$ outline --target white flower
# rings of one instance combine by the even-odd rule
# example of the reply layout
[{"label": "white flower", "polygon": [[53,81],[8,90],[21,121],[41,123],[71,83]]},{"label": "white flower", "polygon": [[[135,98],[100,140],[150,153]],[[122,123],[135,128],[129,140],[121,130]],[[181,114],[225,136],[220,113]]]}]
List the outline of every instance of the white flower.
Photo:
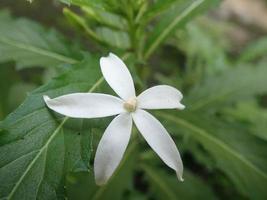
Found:
[{"label": "white flower", "polygon": [[132,121],[134,121],[135,125],[149,145],[168,166],[176,171],[178,179],[182,181],[183,165],[180,155],[174,142],[166,130],[159,121],[143,109],[183,109],[186,107],[180,103],[183,96],[178,90],[170,86],[162,85],[152,87],[146,90],[136,97],[135,88],[131,75],[123,61],[111,52],[108,57],[101,57],[100,62],[101,70],[105,79],[113,90],[117,93],[120,98],[106,94],[94,93],[75,93],[65,95],[52,99],[44,95],[44,100],[49,108],[61,114],[75,118],[96,118],[117,115],[108,126],[103,135],[100,141],[96,152],[94,164],[94,170],[96,182],[99,185],[105,184],[111,176],[119,164],[122,158],[128,144],[130,138],[132,126]]}]

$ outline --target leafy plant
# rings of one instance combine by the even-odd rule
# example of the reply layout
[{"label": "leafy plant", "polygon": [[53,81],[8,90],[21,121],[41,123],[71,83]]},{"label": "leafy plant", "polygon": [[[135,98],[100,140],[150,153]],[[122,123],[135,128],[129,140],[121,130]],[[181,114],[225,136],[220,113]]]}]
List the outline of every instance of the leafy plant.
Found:
[{"label": "leafy plant", "polygon": [[[0,122],[0,199],[160,199],[248,199],[267,199],[267,193],[267,148],[267,119],[266,110],[267,78],[266,58],[264,54],[266,38],[264,37],[251,44],[242,52],[234,56],[230,54],[231,44],[226,38],[223,26],[219,28],[213,20],[206,16],[207,10],[219,5],[217,0],[168,0],[164,1],[130,0],[61,0],[56,3],[63,7],[63,14],[59,14],[60,21],[63,25],[55,30],[30,19],[12,16],[8,10],[0,10],[0,117],[5,119]],[[182,90],[186,107],[185,111],[165,111],[155,112],[157,118],[163,120],[181,152],[185,170],[185,182],[178,182],[175,176],[162,167],[156,156],[150,151],[142,138],[135,134],[122,162],[109,182],[103,187],[96,186],[94,182],[92,162],[97,144],[110,118],[102,120],[85,119],[81,120],[73,119],[57,114],[46,107],[42,97],[46,95],[53,97],[74,92],[91,92],[112,93],[111,89],[105,84],[100,72],[99,58],[110,51],[120,55],[130,68],[137,88],[139,92],[156,83],[170,84]],[[17,109],[7,115],[8,111],[7,106],[13,102],[9,99],[19,98],[12,91],[12,84],[27,85],[27,83],[38,88],[26,95],[29,88],[19,90],[26,98]],[[31,78],[27,78],[29,71]],[[196,18],[199,14],[203,16]]]}]

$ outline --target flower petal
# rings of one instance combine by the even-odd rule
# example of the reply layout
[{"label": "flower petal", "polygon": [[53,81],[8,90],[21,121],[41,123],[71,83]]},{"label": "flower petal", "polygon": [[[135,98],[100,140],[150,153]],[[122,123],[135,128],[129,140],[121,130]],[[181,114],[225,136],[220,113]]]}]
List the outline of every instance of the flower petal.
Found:
[{"label": "flower petal", "polygon": [[129,113],[121,114],[112,120],[112,121],[105,131],[101,139],[96,152],[94,164],[94,170],[96,183],[99,185],[105,184],[111,176],[119,164],[122,158],[128,144],[130,138],[132,125],[132,119]]},{"label": "flower petal", "polygon": [[138,101],[138,106],[139,108],[148,109],[171,109],[175,108],[179,109],[183,109],[186,107],[180,103],[180,102],[183,97],[183,96],[180,91],[173,87],[166,85],[158,85],[160,86],[155,86],[148,89],[143,92],[137,97]]},{"label": "flower petal", "polygon": [[183,180],[182,176],[183,172],[183,166],[181,158],[177,148],[174,142],[166,130],[162,125],[157,119],[147,112],[143,110],[137,110],[132,116],[137,128],[141,133],[147,142],[151,147],[166,164],[171,168],[175,170],[177,175],[178,179],[182,181]]},{"label": "flower petal", "polygon": [[103,75],[105,79],[113,90],[122,98],[127,101],[129,98],[135,97],[135,90],[133,81],[130,73],[128,69],[122,60],[115,55],[111,53],[108,54],[110,55],[106,57],[102,57],[100,60],[100,64]]},{"label": "flower petal", "polygon": [[94,93],[73,93],[71,94],[65,95],[52,99],[51,100],[48,96],[44,96],[45,102],[49,108],[61,114],[65,115],[69,117],[78,118],[94,118],[110,116],[125,112],[123,108],[123,101],[116,97],[110,95]]}]

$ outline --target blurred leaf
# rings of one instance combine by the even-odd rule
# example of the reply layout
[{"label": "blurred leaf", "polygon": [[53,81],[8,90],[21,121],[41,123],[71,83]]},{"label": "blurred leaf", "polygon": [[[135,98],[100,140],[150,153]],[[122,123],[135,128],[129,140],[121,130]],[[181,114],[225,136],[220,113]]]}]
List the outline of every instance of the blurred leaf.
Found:
[{"label": "blurred leaf", "polygon": [[88,23],[87,25],[87,21],[82,17],[71,10],[67,8],[64,8],[63,11],[63,13],[67,18],[73,25],[78,27],[84,29],[85,33],[86,33],[93,39],[98,42],[101,42],[100,38],[98,36],[91,27],[90,28]]},{"label": "blurred leaf", "polygon": [[[177,30],[176,34],[178,41],[171,41],[169,42],[177,46],[186,53],[187,57],[187,63],[186,63],[188,75],[193,75],[201,70],[202,75],[212,74],[217,73],[231,67],[226,55],[227,42],[224,38],[221,31],[219,33],[217,22],[212,21],[206,18],[198,18],[198,20],[191,22],[186,25],[185,30]],[[212,28],[209,27],[212,26]]]},{"label": "blurred leaf", "polygon": [[148,58],[166,38],[168,36],[177,28],[182,26],[188,20],[192,18],[192,16],[197,14],[202,10],[205,8],[209,7],[209,5],[213,4],[218,1],[210,0],[191,0],[187,1],[178,1],[177,4],[165,11],[166,13],[162,15],[159,21],[155,27],[154,27],[153,31],[149,37],[149,38],[146,45],[147,46],[144,54],[146,59],[147,58]]},{"label": "blurred leaf", "polygon": [[127,21],[123,18],[120,16],[110,12],[100,9],[93,7],[85,6],[81,8],[86,14],[88,16],[95,20],[99,23],[103,25],[106,25],[113,28],[123,30],[127,30],[128,26]]},{"label": "blurred leaf", "polygon": [[88,5],[89,4],[90,6],[90,2],[94,2],[94,0],[60,0],[60,1],[69,5],[73,4],[76,5],[80,5],[80,6],[84,5]]},{"label": "blurred leaf", "polygon": [[[91,56],[85,61],[74,66],[63,74],[50,82],[31,93],[20,107],[12,113],[1,123],[0,142],[0,197],[10,199],[55,199],[60,196],[63,189],[62,183],[64,174],[63,173],[64,165],[75,166],[79,157],[77,155],[71,156],[68,154],[77,153],[69,150],[70,144],[78,145],[76,141],[86,140],[82,142],[90,143],[89,137],[83,137],[81,126],[67,126],[68,118],[56,115],[47,109],[42,98],[44,94],[54,97],[68,93],[75,92],[79,92],[94,91],[103,79],[100,79],[100,72],[97,59]],[[74,164],[64,158],[69,159],[75,157]],[[75,150],[80,150],[76,145]],[[78,137],[82,137],[82,139],[74,139]],[[80,155],[88,157],[89,155]],[[72,133],[71,137],[67,136]]]},{"label": "blurred leaf", "polygon": [[200,143],[203,147],[214,159],[217,167],[230,177],[233,182],[242,194],[252,199],[267,199],[267,193],[266,189],[267,181],[267,143],[248,133],[246,129],[235,123],[223,123],[223,121],[213,116],[207,116],[202,113],[183,114],[182,118],[177,115],[161,113],[159,116],[173,122],[177,126],[179,131],[176,131],[176,134],[189,134],[190,137]]},{"label": "blurred leaf", "polygon": [[142,165],[142,170],[143,168],[150,184],[151,188],[150,192],[152,197],[159,200],[165,199],[172,200],[180,199],[182,200],[207,199],[217,199],[209,186],[204,183],[201,179],[191,173],[187,171],[184,173],[184,177],[185,181],[183,182],[179,182],[176,176],[167,174],[163,170],[159,169],[146,165]]},{"label": "blurred leaf", "polygon": [[72,22],[75,25],[84,29],[87,34],[99,44],[104,44],[108,46],[111,46],[123,49],[126,49],[130,47],[130,42],[129,37],[127,33],[123,31],[117,30],[111,28],[98,26],[94,26],[90,27],[90,25],[87,21],[86,19],[72,11],[67,8],[64,8],[63,12]]},{"label": "blurred leaf", "polygon": [[11,111],[18,107],[24,100],[27,96],[27,94],[36,88],[36,85],[23,82],[18,82],[11,87],[9,91],[9,94],[6,98],[8,102],[8,109]]},{"label": "blurred leaf", "polygon": [[238,120],[241,122],[248,123],[247,126],[245,124],[243,125],[249,128],[251,133],[257,136],[262,139],[266,140],[267,142],[267,109],[262,108],[258,106],[255,102],[241,102],[237,104],[236,108],[229,108],[224,110],[223,113],[227,115],[226,116],[228,119],[230,116],[235,119],[233,120]]},{"label": "blurred leaf", "polygon": [[236,102],[248,98],[252,98],[256,95],[263,94],[267,92],[267,81],[266,76],[267,72],[267,68],[265,64],[252,67],[244,65],[231,69],[225,71],[219,75],[216,75],[208,77],[201,84],[197,84],[189,93],[185,99],[186,101],[185,105],[187,105],[190,110],[205,110],[220,108],[224,105],[232,102]]},{"label": "blurred leaf", "polygon": [[118,0],[58,0],[61,2],[66,4],[70,6],[70,5],[74,5],[82,7],[83,6],[93,6],[97,8],[103,9],[104,10],[108,8],[116,8],[120,6],[119,4],[122,3]]},{"label": "blurred leaf", "polygon": [[147,11],[144,15],[143,20],[147,22],[148,21],[149,21],[157,16],[163,12],[167,9],[172,5],[178,1],[174,0],[163,0],[165,1],[159,0],[154,0],[152,4],[151,2],[152,5],[149,5],[149,9]]},{"label": "blurred leaf", "polygon": [[11,64],[6,63],[4,64],[0,64],[0,104],[0,120],[5,116],[7,115],[9,111],[8,106],[8,96],[11,88],[13,84],[17,82],[17,75],[14,70]]},{"label": "blurred leaf", "polygon": [[0,62],[10,61],[11,60],[15,61],[19,69],[27,67],[38,66],[53,67],[65,63],[69,64],[73,64],[77,62],[77,60],[81,59],[81,55],[78,54],[78,51],[73,51],[62,36],[57,32],[53,30],[48,30],[36,23],[27,19],[19,18],[21,19],[15,19],[11,17],[7,11],[0,11]]},{"label": "blurred leaf", "polygon": [[262,57],[266,57],[267,47],[267,38],[265,37],[260,38],[260,39],[249,44],[247,48],[245,48],[241,54],[241,55],[239,59],[240,62],[246,62],[253,61]]},{"label": "blurred leaf", "polygon": [[130,40],[128,35],[126,32],[113,30],[109,28],[103,27],[97,27],[96,30],[96,32],[98,36],[101,40],[102,41],[107,44],[111,46],[117,47],[118,48],[125,49],[130,48]]}]

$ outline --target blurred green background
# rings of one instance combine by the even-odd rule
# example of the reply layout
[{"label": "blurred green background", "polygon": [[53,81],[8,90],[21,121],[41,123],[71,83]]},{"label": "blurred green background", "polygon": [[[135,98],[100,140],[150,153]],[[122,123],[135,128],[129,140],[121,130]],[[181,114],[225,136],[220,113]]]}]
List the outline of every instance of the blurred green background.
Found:
[{"label": "blurred green background", "polygon": [[[87,173],[83,170],[73,170],[64,177],[64,196],[68,199],[123,199],[136,200],[149,199],[153,200],[184,199],[267,199],[267,2],[263,0],[233,0],[217,1],[191,16],[171,33],[157,50],[147,57],[140,55],[131,42],[126,39],[124,34],[118,35],[118,42],[111,37],[114,32],[96,32],[100,39],[94,36],[89,28],[81,24],[77,16],[83,16],[94,29],[99,24],[109,27],[123,26],[123,22],[118,22],[110,16],[110,22],[92,16],[89,12],[108,12],[123,16],[123,11],[116,7],[116,0],[105,3],[113,8],[99,11],[101,3],[97,3],[84,13],[78,6],[71,6],[52,0],[36,0],[31,3],[21,0],[0,0],[0,121],[5,119],[12,112],[37,88],[47,83],[60,74],[65,72],[68,66],[52,67],[53,61],[43,60],[19,53],[14,49],[6,46],[5,39],[9,34],[22,40],[29,40],[24,36],[19,36],[20,31],[24,31],[25,35],[32,35],[32,41],[41,42],[32,32],[40,31],[39,37],[43,34],[52,38],[54,33],[51,29],[55,29],[64,36],[63,41],[71,45],[71,49],[55,44],[55,49],[63,52],[66,56],[71,55],[70,64],[72,58],[80,58],[88,52],[99,55],[104,55],[113,49],[121,55],[125,52],[129,55],[128,65],[133,74],[138,90],[157,84],[170,84],[180,89],[185,94],[183,102],[188,108],[179,113],[161,111],[155,113],[172,135],[182,155],[185,171],[185,181],[181,183],[177,181],[174,173],[163,164],[140,137],[130,145],[123,161],[110,183],[103,187],[96,187],[91,169],[93,157],[89,158],[90,162]],[[157,13],[157,17],[151,21],[144,32],[135,32],[137,39],[139,34],[146,36],[135,43],[145,46],[150,44],[146,43],[153,34],[153,27],[164,18],[169,5],[175,1],[168,0],[164,3],[160,1],[148,1],[143,15],[149,18],[150,14]],[[88,150],[93,154],[103,131],[96,130]],[[41,24],[42,29],[36,24],[23,24],[18,20],[22,17]],[[144,1],[136,1],[137,11],[141,9]],[[3,186],[6,180],[0,174],[0,181]],[[172,10],[173,14],[183,12],[183,6],[179,11]],[[165,31],[164,27],[159,30],[159,35]],[[158,12],[154,4],[164,11]],[[122,30],[131,36],[132,31]],[[2,145],[6,139],[3,137],[0,143]],[[4,165],[0,166],[5,174]],[[42,66],[42,62],[50,68]],[[181,4],[186,1],[178,0]],[[46,40],[53,43],[53,39]],[[64,198],[57,195],[58,199]],[[48,197],[44,199],[55,199]]]}]

